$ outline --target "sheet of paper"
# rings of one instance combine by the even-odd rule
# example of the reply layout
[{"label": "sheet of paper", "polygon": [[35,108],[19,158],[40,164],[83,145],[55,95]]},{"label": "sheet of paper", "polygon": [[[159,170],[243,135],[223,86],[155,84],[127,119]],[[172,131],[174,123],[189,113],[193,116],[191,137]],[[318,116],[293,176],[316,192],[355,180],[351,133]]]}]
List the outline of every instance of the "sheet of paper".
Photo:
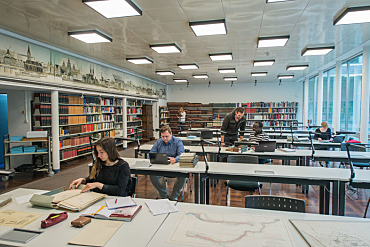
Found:
[{"label": "sheet of paper", "polygon": [[158,215],[171,213],[180,211],[173,205],[172,201],[171,203],[168,199],[162,199],[158,200],[154,200],[146,202],[147,206],[154,216]]},{"label": "sheet of paper", "polygon": [[104,217],[100,217],[101,218],[109,218],[109,216],[116,210],[110,210],[105,206],[91,206],[85,210],[81,215],[82,216],[87,216],[89,217],[94,216],[97,218],[99,218],[99,215]]},{"label": "sheet of paper", "polygon": [[54,195],[53,203],[58,203],[65,200],[75,196],[79,194],[80,194],[81,190],[73,189],[71,190],[67,190]]},{"label": "sheet of paper", "polygon": [[0,226],[5,226],[18,228],[22,228],[32,222],[36,220],[40,217],[44,215],[42,214],[32,213],[19,211],[11,210],[1,210],[0,213]]},{"label": "sheet of paper", "polygon": [[72,244],[81,245],[94,246],[104,246],[109,240],[123,224],[123,222],[119,221],[103,220],[99,220],[93,219],[91,223],[86,226],[75,236],[67,243]]},{"label": "sheet of paper", "polygon": [[129,196],[125,197],[119,197],[112,199],[108,199],[106,200],[106,204],[109,210],[110,209],[114,209],[124,207],[134,206],[137,204],[132,200],[133,199]]},{"label": "sheet of paper", "polygon": [[35,193],[36,194],[42,194],[46,192],[45,191],[41,192],[34,193],[27,195],[23,196],[15,197],[16,202],[19,204],[21,204],[29,202],[29,201]]},{"label": "sheet of paper", "polygon": [[141,161],[135,161],[135,163],[134,167],[140,168],[141,167],[150,167],[151,165],[149,160],[143,160]]}]

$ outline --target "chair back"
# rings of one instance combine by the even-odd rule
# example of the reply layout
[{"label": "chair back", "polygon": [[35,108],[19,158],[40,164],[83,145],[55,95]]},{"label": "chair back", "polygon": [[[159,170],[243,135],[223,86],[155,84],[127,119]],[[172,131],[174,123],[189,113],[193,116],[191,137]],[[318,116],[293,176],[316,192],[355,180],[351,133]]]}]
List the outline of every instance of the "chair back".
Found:
[{"label": "chair back", "polygon": [[228,158],[228,162],[231,163],[245,163],[258,164],[258,156],[246,155],[229,155]]},{"label": "chair back", "polygon": [[305,201],[301,199],[291,198],[287,197],[271,196],[261,196],[257,195],[259,196],[246,196],[245,201],[245,207],[248,208],[264,209],[271,210],[289,211],[292,212],[300,212],[304,213],[306,212]]},{"label": "chair back", "polygon": [[131,183],[129,183],[129,187],[130,185],[131,187],[129,191],[128,196],[130,196],[134,198],[136,197],[136,190],[137,178],[135,177],[131,177]]}]

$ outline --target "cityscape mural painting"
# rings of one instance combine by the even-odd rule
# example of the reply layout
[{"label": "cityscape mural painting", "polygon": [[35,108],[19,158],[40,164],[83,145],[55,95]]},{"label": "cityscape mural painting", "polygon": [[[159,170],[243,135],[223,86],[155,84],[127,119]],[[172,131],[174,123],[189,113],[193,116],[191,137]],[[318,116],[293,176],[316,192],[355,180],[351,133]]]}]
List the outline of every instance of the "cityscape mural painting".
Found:
[{"label": "cityscape mural painting", "polygon": [[161,99],[166,99],[166,85],[164,85],[103,66],[96,64],[49,49],[20,40],[0,34],[0,75],[46,82],[54,83],[60,86],[67,85],[74,85],[80,88],[86,88],[114,92],[114,91],[123,93],[157,97]]}]

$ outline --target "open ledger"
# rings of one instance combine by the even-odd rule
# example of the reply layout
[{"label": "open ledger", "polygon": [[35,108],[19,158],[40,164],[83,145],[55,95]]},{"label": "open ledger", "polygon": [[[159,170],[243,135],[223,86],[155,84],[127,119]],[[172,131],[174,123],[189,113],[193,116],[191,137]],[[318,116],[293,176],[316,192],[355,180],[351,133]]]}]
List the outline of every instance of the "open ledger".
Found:
[{"label": "open ledger", "polygon": [[136,205],[134,206],[126,207],[115,209],[109,209],[108,207],[104,206],[92,206],[85,210],[81,215],[82,216],[90,217],[98,219],[120,220],[123,221],[131,221],[137,214],[141,209],[143,207],[140,205]]},{"label": "open ledger", "polygon": [[35,206],[48,207],[57,207],[73,211],[80,211],[88,207],[98,201],[106,197],[106,195],[104,194],[93,192],[87,192],[81,193],[81,189],[75,189],[71,190],[67,190],[53,195],[35,195],[31,198],[30,203]]}]

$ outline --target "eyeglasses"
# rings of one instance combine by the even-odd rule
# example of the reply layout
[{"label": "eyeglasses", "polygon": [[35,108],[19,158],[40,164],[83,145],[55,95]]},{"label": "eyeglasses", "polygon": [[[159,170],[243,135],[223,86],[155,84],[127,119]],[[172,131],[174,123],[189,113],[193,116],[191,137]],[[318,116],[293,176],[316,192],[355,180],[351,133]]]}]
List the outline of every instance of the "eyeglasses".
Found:
[{"label": "eyeglasses", "polygon": [[161,138],[169,138],[170,136],[171,135],[167,135],[165,136],[161,136]]}]

